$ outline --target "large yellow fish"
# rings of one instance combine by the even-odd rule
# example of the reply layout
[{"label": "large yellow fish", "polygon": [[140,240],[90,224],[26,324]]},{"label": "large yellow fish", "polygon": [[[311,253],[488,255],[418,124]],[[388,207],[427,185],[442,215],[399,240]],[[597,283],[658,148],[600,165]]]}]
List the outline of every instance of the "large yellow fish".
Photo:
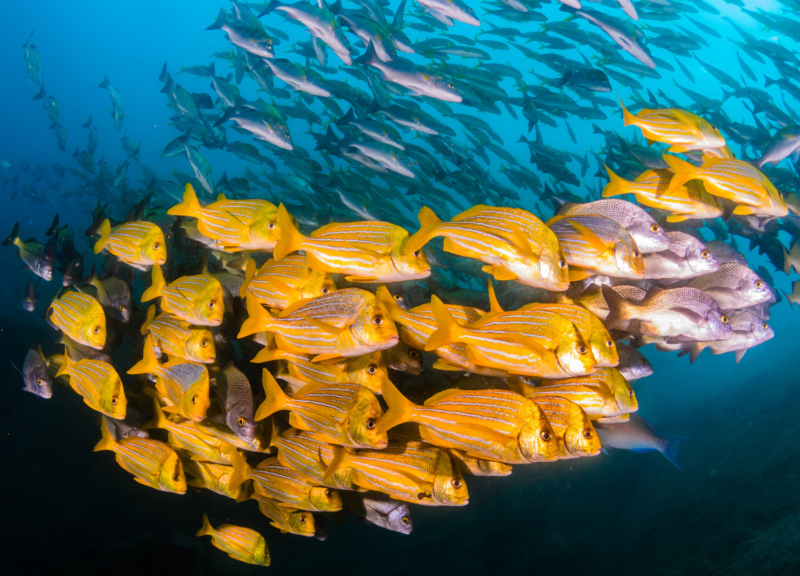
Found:
[{"label": "large yellow fish", "polygon": [[242,324],[238,337],[242,338],[258,332],[274,332],[276,346],[286,351],[307,354],[316,354],[314,361],[330,360],[336,358],[357,356],[393,346],[399,339],[396,328],[385,308],[372,293],[356,288],[348,288],[309,300],[300,300],[284,310],[276,317],[268,313],[253,295],[248,295],[246,302],[249,316]]},{"label": "large yellow fish", "polygon": [[216,356],[213,335],[207,328],[194,328],[186,321],[169,314],[162,314],[155,318],[155,306],[151,305],[148,309],[145,323],[141,327],[142,336],[151,333],[156,349],[156,356],[166,354],[190,361],[204,363],[214,363]]},{"label": "large yellow fish", "polygon": [[568,289],[569,281],[567,261],[553,232],[534,215],[524,210],[513,208],[500,208],[478,205],[456,216],[449,222],[442,222],[430,208],[424,207],[419,211],[420,230],[412,236],[408,243],[408,249],[418,250],[433,238],[444,236],[444,251],[485,262],[483,270],[499,280],[514,280],[527,285],[554,291],[562,291]]},{"label": "large yellow fish", "polygon": [[723,147],[727,144],[718,129],[702,118],[688,111],[673,108],[653,110],[649,109],[641,109],[635,116],[629,112],[620,99],[625,127],[632,125],[641,129],[643,135],[649,143],[656,142],[670,144],[669,152],[680,153],[689,151]]},{"label": "large yellow fish", "polygon": [[594,456],[600,453],[601,443],[592,423],[588,416],[579,405],[562,397],[556,396],[539,396],[535,401],[544,412],[553,429],[563,444],[566,452],[565,458],[575,458],[587,456]]},{"label": "large yellow fish", "polygon": [[264,199],[228,200],[222,195],[213,203],[205,207],[201,205],[191,184],[186,183],[182,203],[170,208],[167,213],[171,215],[198,218],[197,227],[200,233],[214,241],[214,248],[219,250],[233,252],[244,250],[260,250],[271,251],[282,234],[277,219],[277,207]]},{"label": "large yellow fish", "polygon": [[312,269],[307,265],[306,255],[292,254],[278,261],[270,259],[256,273],[254,260],[248,260],[246,267],[246,277],[238,295],[245,299],[247,294],[251,294],[261,303],[269,307],[284,309],[299,300],[312,298],[330,293],[337,289],[331,273]]},{"label": "large yellow fish", "polygon": [[310,512],[286,506],[258,493],[254,493],[250,498],[256,501],[262,514],[271,520],[270,525],[278,529],[283,533],[289,533],[307,537],[311,537],[315,536],[315,522],[314,515]]},{"label": "large yellow fish", "polygon": [[634,412],[638,410],[638,403],[634,392],[629,383],[616,368],[600,368],[595,374],[557,380],[543,380],[540,386],[534,387],[534,393],[530,396],[535,402],[538,397],[557,396],[565,398],[579,405],[590,418],[594,419],[611,417]]},{"label": "large yellow fish", "polygon": [[238,500],[246,495],[246,490],[241,487],[232,488],[230,483],[235,474],[235,469],[231,466],[224,465],[188,459],[184,462],[185,472],[193,477],[187,481],[188,486],[207,489],[219,494],[235,500]]},{"label": "large yellow fish", "polygon": [[253,530],[227,524],[221,525],[215,530],[210,524],[206,514],[203,514],[203,527],[195,534],[199,537],[207,535],[212,536],[212,544],[219,549],[227,553],[229,557],[250,564],[265,566],[270,566],[270,556],[265,539],[258,533]]},{"label": "large yellow fish", "polygon": [[345,280],[353,282],[392,282],[427,278],[430,274],[430,265],[420,247],[410,252],[406,247],[410,234],[404,229],[388,222],[368,221],[349,223],[332,223],[320,228],[307,237],[303,236],[292,223],[282,203],[278,210],[278,220],[284,232],[274,251],[275,260],[280,260],[295,251],[304,250],[309,267],[321,271],[347,274]]},{"label": "large yellow fish", "polygon": [[70,386],[83,397],[85,403],[93,409],[116,420],[123,420],[126,416],[127,402],[122,382],[114,368],[108,363],[96,360],[84,359],[75,362],[71,360],[66,348],[61,365],[55,377],[69,376]]},{"label": "large yellow fish", "polygon": [[635,195],[638,202],[646,206],[672,212],[667,218],[667,222],[680,222],[691,219],[713,219],[723,215],[723,210],[718,199],[707,192],[701,180],[692,180],[674,190],[670,190],[670,183],[674,174],[669,170],[649,170],[643,173],[632,182],[623,179],[606,166],[610,181],[604,189],[602,194],[604,198],[630,193]]},{"label": "large yellow fish", "polygon": [[341,497],[337,491],[329,487],[315,485],[293,470],[284,466],[274,457],[261,462],[256,468],[245,467],[244,477],[253,481],[253,487],[257,493],[293,508],[310,511],[323,512],[335,512],[342,509],[342,502]]},{"label": "large yellow fish", "polygon": [[53,301],[46,314],[50,322],[72,339],[81,344],[100,350],[104,348],[107,334],[105,314],[101,304],[93,297],[85,293],[69,291]]},{"label": "large yellow fish", "polygon": [[155,264],[162,265],[166,263],[167,253],[164,234],[158,226],[149,222],[132,222],[126,223],[111,230],[110,222],[107,218],[100,226],[100,237],[94,245],[94,253],[98,254],[106,248],[113,256],[137,269],[144,270]]},{"label": "large yellow fish", "polygon": [[221,283],[213,276],[204,274],[182,277],[167,285],[160,266],[155,264],[152,273],[152,285],[144,291],[140,301],[144,302],[161,297],[161,306],[164,311],[192,324],[202,326],[217,326],[222,323],[224,312],[223,292]]},{"label": "large yellow fish", "polygon": [[182,463],[175,451],[166,444],[160,441],[132,436],[117,442],[108,427],[107,421],[103,420],[101,426],[102,438],[94,448],[94,451],[110,450],[115,453],[117,462],[121,467],[135,476],[136,482],[162,491],[182,494],[186,492],[187,486]]}]

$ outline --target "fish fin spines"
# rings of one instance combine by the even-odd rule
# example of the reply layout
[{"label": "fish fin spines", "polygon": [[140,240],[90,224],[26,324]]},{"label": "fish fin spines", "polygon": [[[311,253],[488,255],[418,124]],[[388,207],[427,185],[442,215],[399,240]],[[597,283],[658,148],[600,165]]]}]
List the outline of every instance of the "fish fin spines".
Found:
[{"label": "fish fin spines", "polygon": [[303,244],[304,237],[292,221],[289,213],[282,202],[279,206],[277,214],[277,223],[280,228],[281,236],[277,242],[273,250],[273,256],[276,261],[284,258],[288,255],[301,249]]},{"label": "fish fin spines", "polygon": [[442,222],[430,208],[423,206],[418,213],[418,217],[420,224],[420,229],[409,238],[406,244],[406,253],[412,253],[422,248],[435,234]]},{"label": "fish fin spines", "polygon": [[152,268],[152,283],[150,287],[145,290],[141,297],[141,301],[144,302],[154,299],[160,296],[163,290],[166,286],[166,284],[161,267],[157,262]]},{"label": "fish fin spines", "polygon": [[95,254],[99,254],[105,247],[108,242],[110,234],[110,223],[109,219],[105,219],[101,224],[99,230],[100,236],[94,245],[93,250]]},{"label": "fish fin spines", "polygon": [[392,428],[403,423],[411,421],[414,416],[415,405],[403,396],[403,395],[389,379],[382,383],[381,390],[383,397],[389,408],[387,412],[383,415],[378,423],[376,431],[377,434],[383,434]]},{"label": "fish fin spines", "polygon": [[58,377],[69,375],[69,371],[71,366],[71,361],[69,355],[68,348],[65,344],[64,350],[64,354],[62,362],[60,367],[55,376],[55,378],[60,378]]},{"label": "fish fin spines", "polygon": [[255,416],[256,421],[260,420],[284,408],[288,401],[288,397],[282,390],[273,376],[267,369],[262,369],[262,381],[266,397],[257,410]]}]

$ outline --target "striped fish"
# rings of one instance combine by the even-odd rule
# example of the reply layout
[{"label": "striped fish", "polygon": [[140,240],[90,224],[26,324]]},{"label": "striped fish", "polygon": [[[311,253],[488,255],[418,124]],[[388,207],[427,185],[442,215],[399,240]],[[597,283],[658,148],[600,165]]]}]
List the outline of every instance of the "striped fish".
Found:
[{"label": "striped fish", "polygon": [[293,254],[278,261],[271,259],[264,264],[256,273],[254,259],[247,262],[245,282],[240,289],[239,294],[242,298],[246,298],[247,294],[251,294],[261,303],[269,307],[284,309],[299,300],[312,298],[333,292],[337,289],[330,273],[311,269],[307,263],[305,255]]},{"label": "striped fish", "polygon": [[55,377],[69,376],[70,386],[83,397],[85,403],[93,409],[116,420],[122,420],[126,418],[127,401],[122,383],[117,373],[111,365],[103,361],[84,359],[73,363],[66,350],[61,365]]},{"label": "striped fish", "polygon": [[569,400],[579,405],[590,418],[595,419],[612,417],[632,413],[638,410],[638,404],[633,390],[628,382],[616,368],[600,368],[595,374],[558,380],[543,380],[540,386],[534,387],[531,397],[534,401],[540,396],[558,396]]},{"label": "striped fish", "polygon": [[337,491],[329,487],[317,486],[309,482],[299,473],[283,465],[274,457],[261,462],[257,468],[248,468],[245,474],[247,478],[252,480],[256,493],[266,497],[271,498],[290,507],[302,510],[324,512],[335,512],[342,509],[342,500]]},{"label": "striped fish", "polygon": [[674,175],[667,191],[671,192],[693,179],[702,180],[708,193],[739,204],[733,213],[737,215],[754,215],[778,218],[788,215],[788,207],[782,195],[761,171],[748,162],[736,159],[710,158],[700,167],[695,166],[674,156],[664,155],[664,159],[673,171]]},{"label": "striped fish", "polygon": [[410,252],[405,248],[410,234],[404,229],[388,222],[368,221],[348,223],[331,223],[315,231],[308,237],[303,236],[291,221],[285,208],[282,204],[278,210],[278,221],[283,233],[274,250],[275,260],[281,260],[294,251],[304,250],[309,268],[326,272],[346,274],[345,280],[352,282],[385,282],[402,281],[426,278],[430,275],[430,264],[419,247]]},{"label": "striped fish", "polygon": [[674,173],[669,170],[650,170],[643,173],[632,182],[627,181],[616,174],[606,166],[610,181],[601,194],[605,198],[629,193],[635,195],[638,202],[642,205],[671,212],[667,218],[667,222],[680,222],[691,219],[712,219],[722,216],[723,210],[718,199],[707,192],[701,180],[692,180],[671,191],[670,184]]},{"label": "striped fish", "polygon": [[476,458],[467,454],[463,451],[452,449],[444,449],[458,468],[462,475],[481,476],[486,477],[507,476],[511,474],[512,470],[512,466],[504,463]]},{"label": "striped fish", "polygon": [[384,396],[389,408],[379,425],[379,430],[388,430],[401,423],[412,422],[419,424],[419,432],[423,440],[440,447],[462,450],[472,457],[512,464],[520,464],[558,459],[562,455],[557,438],[542,410],[532,401],[510,390],[446,390],[428,399],[423,406],[416,405],[407,400],[391,382],[384,389]]},{"label": "striped fish", "polygon": [[265,539],[257,532],[246,528],[225,524],[216,529],[211,526],[206,515],[203,513],[203,526],[195,535],[199,537],[207,535],[212,536],[212,544],[217,548],[228,554],[232,558],[250,564],[265,566],[270,566],[270,554]]},{"label": "striped fish", "polygon": [[458,215],[450,222],[442,222],[429,207],[424,207],[419,211],[420,230],[409,239],[407,249],[418,250],[432,239],[441,236],[445,237],[444,250],[462,256],[476,259],[488,265],[482,269],[499,280],[514,280],[530,286],[556,291],[564,291],[569,287],[568,265],[557,238],[537,217],[524,210],[512,208],[500,208],[478,205]]},{"label": "striped fish", "polygon": [[314,515],[307,511],[299,510],[285,506],[277,502],[258,493],[254,493],[249,498],[256,501],[262,514],[271,520],[270,524],[284,533],[289,533],[302,536],[311,537],[315,536],[315,522]]},{"label": "striped fish", "polygon": [[295,430],[289,430],[280,436],[274,435],[272,443],[278,450],[278,461],[284,466],[293,470],[298,473],[311,483],[316,485],[345,490],[358,490],[357,486],[352,482],[348,470],[341,470],[325,479],[324,474],[327,466],[333,459],[334,454],[333,446],[316,438],[313,433]]},{"label": "striped fish", "polygon": [[157,357],[163,354],[193,362],[208,364],[213,363],[216,358],[214,340],[210,330],[203,328],[194,328],[187,322],[169,314],[162,314],[155,318],[155,306],[151,305],[147,312],[147,318],[141,329],[142,336],[151,333],[155,347],[155,353]]},{"label": "striped fish", "polygon": [[290,352],[306,354],[316,354],[314,361],[356,356],[393,346],[399,339],[396,328],[383,304],[378,301],[372,293],[356,288],[348,288],[312,299],[298,301],[275,317],[268,313],[251,294],[246,300],[249,317],[242,325],[238,337],[242,338],[255,333],[267,331],[275,333],[275,342],[278,348]]},{"label": "striped fish", "polygon": [[588,416],[581,407],[569,400],[558,396],[540,396],[534,401],[543,411],[563,446],[565,453],[564,458],[575,458],[587,456],[594,456],[600,453],[601,446],[598,436]]},{"label": "striped fish", "polygon": [[236,500],[243,496],[247,492],[241,486],[234,488],[230,487],[230,482],[235,473],[234,468],[229,466],[187,459],[185,463],[185,472],[194,477],[187,481],[187,484],[194,487],[207,489],[224,496]]},{"label": "striped fish", "polygon": [[143,294],[141,300],[145,302],[160,297],[162,310],[194,325],[207,326],[218,326],[222,323],[224,312],[223,292],[221,283],[211,275],[205,274],[182,277],[167,285],[160,266],[155,264],[152,273],[152,284]]},{"label": "striped fish", "polygon": [[92,296],[80,292],[68,291],[53,301],[47,313],[47,317],[51,324],[62,331],[72,339],[81,344],[100,350],[104,348],[107,334],[105,315],[101,304]]},{"label": "striped fish", "polygon": [[620,278],[644,279],[644,267],[642,255],[630,234],[618,223],[606,217],[589,215],[563,217],[557,216],[547,222],[558,238],[570,267],[570,280],[575,281],[594,275],[601,275]]},{"label": "striped fish", "polygon": [[653,110],[649,109],[642,109],[635,115],[631,114],[626,108],[620,99],[625,127],[632,125],[641,129],[643,136],[650,142],[658,142],[670,144],[669,152],[680,153],[689,151],[723,147],[727,144],[717,128],[704,119],[688,111],[673,108]]},{"label": "striped fish", "polygon": [[98,254],[105,249],[115,257],[137,269],[144,270],[155,264],[162,265],[166,263],[167,257],[165,238],[161,229],[153,223],[144,221],[130,222],[117,227],[112,230],[110,222],[107,218],[100,226],[100,237],[94,246],[94,253]]},{"label": "striped fish", "polygon": [[161,491],[184,494],[187,487],[183,467],[181,461],[174,450],[167,445],[160,441],[132,436],[117,442],[114,438],[108,426],[108,422],[104,419],[101,424],[102,438],[98,444],[94,447],[94,451],[109,450],[115,453],[117,462],[122,468],[135,476],[136,482],[156,489]]},{"label": "striped fish", "polygon": [[270,373],[265,368],[262,372],[266,398],[256,412],[255,419],[260,420],[280,410],[291,410],[289,422],[292,427],[314,433],[322,440],[354,448],[374,447],[381,448],[387,444],[386,434],[377,432],[378,424],[383,414],[380,404],[374,394],[364,387],[347,383],[338,383],[333,385],[312,383],[308,386],[310,390],[297,397],[291,397],[284,393]]},{"label": "striped fish", "polygon": [[363,488],[384,493],[395,499],[418,504],[434,506],[462,506],[468,504],[468,493],[466,484],[458,469],[445,451],[422,442],[391,443],[383,450],[361,450],[357,454],[353,454],[339,447],[335,448],[335,457],[326,470],[326,476],[331,476],[338,470],[350,468],[353,482]]}]

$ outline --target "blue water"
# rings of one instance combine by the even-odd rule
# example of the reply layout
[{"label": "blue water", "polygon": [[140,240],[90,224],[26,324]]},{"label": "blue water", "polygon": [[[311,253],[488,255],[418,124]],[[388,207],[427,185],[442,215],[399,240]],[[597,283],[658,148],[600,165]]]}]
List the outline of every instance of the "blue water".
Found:
[{"label": "blue water", "polygon": [[[328,520],[328,539],[323,542],[280,534],[252,507],[192,489],[182,498],[139,486],[106,455],[90,452],[99,437],[98,420],[75,395],[60,388],[49,402],[24,393],[9,360],[20,365],[30,342],[42,342],[52,353],[56,337],[41,315],[60,287],[60,276],[39,286],[40,302],[33,314],[21,310],[17,294],[30,277],[11,248],[0,249],[2,320],[0,327],[0,361],[7,369],[0,395],[0,451],[3,455],[1,538],[12,573],[247,574],[268,570],[276,574],[510,574],[800,574],[800,498],[797,494],[796,342],[797,318],[785,300],[771,309],[775,338],[749,351],[742,362],[705,353],[691,367],[686,359],[644,348],[655,374],[635,384],[640,412],[663,436],[690,436],[681,456],[682,470],[672,467],[661,455],[614,451],[598,457],[516,468],[509,478],[468,478],[471,502],[467,508],[414,508],[414,534],[405,537],[347,518],[343,526]],[[84,183],[68,173],[63,181],[50,170],[37,182],[34,166],[58,164],[82,170],[70,156],[76,147],[85,150],[87,130],[80,126],[91,113],[101,141],[95,156],[115,167],[126,159],[119,139],[124,135],[141,144],[139,161],[164,179],[173,171],[192,174],[185,156],[162,159],[161,150],[181,132],[170,125],[171,110],[157,78],[165,61],[175,81],[191,91],[214,95],[208,79],[177,73],[181,66],[208,65],[215,52],[232,48],[221,31],[205,31],[225,2],[58,2],[43,0],[6,4],[0,26],[0,157],[13,166],[0,169],[3,202],[0,230],[9,230],[19,220],[23,239],[35,236],[41,241],[56,212],[76,233],[77,251],[92,254],[83,232],[92,222],[90,211],[100,199],[120,219],[140,197],[139,192],[63,196],[66,191],[82,191]],[[685,20],[660,22],[643,18],[637,24],[647,37],[649,26],[689,30],[709,43],[693,54],[739,79],[741,73],[734,57],[738,36],[727,17],[754,36],[796,49],[794,39],[766,29],[735,6],[717,0],[706,0],[722,14],[703,12],[689,14],[721,32],[723,39],[709,37]],[[602,188],[603,137],[593,134],[592,123],[641,143],[636,128],[624,128],[617,106],[603,108],[609,119],[595,122],[568,116],[577,144],[567,134],[561,117],[557,129],[540,123],[544,143],[590,160],[586,178],[575,160],[567,164],[582,183],[565,189],[584,198]],[[269,569],[238,564],[195,536],[203,511],[216,520],[257,528],[267,539],[274,562]],[[692,104],[674,83],[719,100],[727,90],[692,57],[678,56],[698,82],[659,66],[660,79],[637,78],[646,89],[662,92],[687,108]],[[25,73],[22,44],[35,27],[33,42],[41,54],[45,89],[60,102],[69,139],[62,153],[41,102],[31,99],[39,89]],[[527,121],[507,114],[487,114],[461,104],[447,104],[456,112],[476,115],[489,122],[521,165],[530,168],[528,147],[516,141],[527,132]],[[503,51],[482,46],[496,62],[521,70],[528,85],[559,75],[513,48]],[[287,49],[293,42],[309,40],[306,30],[272,13],[261,20],[291,36],[276,47],[276,54],[305,65],[305,60]],[[213,178],[242,176],[246,163],[225,150],[200,149],[213,168]],[[780,75],[771,63],[762,66],[742,55],[759,77],[757,85],[794,116],[798,101],[777,87],[765,88],[763,77]],[[125,118],[120,132],[113,128],[108,91],[97,88],[105,73],[123,97]],[[294,144],[322,163],[304,119],[287,118]],[[752,268],[768,266],[779,290],[791,291],[792,280],[737,238]],[[395,207],[413,221],[421,204],[432,205],[442,217],[459,212],[422,196]],[[746,99],[731,98],[723,106],[732,120],[753,126]],[[444,34],[405,30],[413,42],[450,33],[473,37],[479,29],[458,22]],[[547,219],[553,212],[528,191],[519,190],[520,205]],[[336,77],[369,92],[368,86],[341,71],[346,66],[328,49],[328,66],[340,68]],[[792,11],[771,0],[751,0],[747,8],[788,15]],[[553,22],[567,18],[554,1],[535,8]],[[628,21],[614,1],[584,6]],[[482,21],[536,32],[541,25],[481,17]],[[270,98],[246,78],[239,87],[245,99]],[[140,169],[134,161],[127,174],[128,190],[141,190]],[[591,46],[554,52],[574,59],[596,56]],[[514,188],[500,173],[501,162],[493,155],[489,175]],[[651,44],[653,56],[675,65],[670,53]],[[457,130],[456,144],[469,143],[457,121],[442,119]],[[611,80],[612,88],[631,103],[631,90]],[[512,98],[520,96],[512,78],[501,85]],[[286,193],[276,188],[263,196],[277,204]],[[259,145],[259,150],[290,174],[277,155]],[[228,140],[252,141],[228,128]],[[490,5],[471,1],[479,17]],[[228,74],[226,61],[216,60],[217,72]],[[413,133],[404,132],[404,141],[419,144]],[[406,25],[418,6],[406,7]],[[37,202],[21,193],[29,184]],[[423,103],[423,109],[441,119],[435,108]],[[580,30],[599,32],[579,19]],[[309,107],[320,114],[324,109],[318,100]],[[346,33],[357,54],[355,34]],[[600,95],[613,103],[615,92]],[[789,235],[779,235],[788,249]]]}]

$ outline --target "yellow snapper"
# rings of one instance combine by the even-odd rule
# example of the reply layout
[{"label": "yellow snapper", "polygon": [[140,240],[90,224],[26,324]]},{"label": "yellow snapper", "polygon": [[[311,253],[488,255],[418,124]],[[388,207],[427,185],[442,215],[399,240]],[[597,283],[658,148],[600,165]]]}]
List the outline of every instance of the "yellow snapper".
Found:
[{"label": "yellow snapper", "polygon": [[221,283],[213,276],[204,274],[182,277],[167,285],[160,266],[155,264],[152,273],[152,285],[144,291],[141,299],[143,303],[161,296],[161,306],[164,311],[192,324],[202,326],[217,326],[222,323],[224,312],[223,292]]},{"label": "yellow snapper", "polygon": [[670,190],[670,183],[674,173],[666,169],[650,170],[643,173],[632,182],[626,180],[617,175],[606,166],[610,181],[604,189],[602,194],[604,198],[625,194],[635,194],[637,200],[640,204],[654,208],[671,212],[667,218],[667,222],[680,222],[691,219],[713,219],[723,215],[723,210],[718,199],[707,192],[701,180],[692,180],[674,190]]},{"label": "yellow snapper", "polygon": [[227,524],[221,525],[215,530],[210,524],[206,514],[203,514],[203,527],[195,534],[199,537],[207,535],[212,536],[212,544],[217,548],[227,553],[229,557],[250,564],[265,566],[270,566],[270,556],[265,539],[257,531]]},{"label": "yellow snapper", "polygon": [[644,278],[644,265],[642,255],[630,234],[617,222],[602,216],[583,215],[579,216],[556,216],[546,223],[551,228],[558,238],[570,267],[569,276],[571,281],[577,281],[597,274],[611,277],[639,279]]},{"label": "yellow snapper", "polygon": [[335,512],[342,509],[342,500],[337,491],[329,487],[317,486],[307,480],[300,474],[291,469],[284,466],[275,458],[270,458],[262,462],[255,468],[246,467],[244,476],[252,481],[256,493],[275,500],[290,507],[302,510],[321,512]]},{"label": "yellow snapper", "polygon": [[214,463],[198,461],[189,458],[184,464],[185,472],[193,477],[187,481],[187,485],[198,488],[204,488],[237,501],[247,493],[242,487],[231,488],[230,484],[231,478],[234,477],[235,471],[233,467]]},{"label": "yellow snapper", "polygon": [[575,458],[587,456],[594,456],[600,453],[601,444],[595,429],[587,414],[575,403],[562,397],[554,396],[539,396],[535,401],[544,412],[553,429],[563,443],[566,454],[565,458]]},{"label": "yellow snapper", "polygon": [[261,303],[269,307],[284,309],[299,300],[312,298],[330,293],[337,289],[331,273],[311,269],[308,265],[306,255],[292,254],[278,261],[270,259],[256,273],[255,268],[256,263],[253,259],[247,261],[245,283],[241,286],[239,294],[242,298],[246,298],[247,294],[251,294]]},{"label": "yellow snapper", "polygon": [[310,512],[289,507],[258,493],[254,493],[250,498],[256,501],[262,514],[271,520],[270,525],[278,529],[283,533],[289,533],[302,536],[311,537],[315,536],[315,522],[314,515]]},{"label": "yellow snapper", "polygon": [[284,466],[293,470],[301,475],[313,484],[333,488],[347,490],[359,490],[346,471],[341,471],[325,478],[325,470],[334,457],[334,446],[316,438],[314,433],[290,429],[281,435],[273,434],[271,445],[278,449],[278,460]]},{"label": "yellow snapper", "polygon": [[478,205],[452,218],[450,222],[442,222],[430,208],[424,207],[419,211],[420,230],[412,236],[408,243],[408,249],[418,250],[433,238],[441,236],[445,237],[444,250],[462,256],[476,259],[488,265],[482,269],[499,280],[514,280],[527,285],[554,291],[562,291],[568,288],[569,282],[567,261],[556,237],[536,216],[524,210],[513,208],[496,208],[483,205]]},{"label": "yellow snapper", "polygon": [[71,360],[65,347],[62,363],[55,377],[69,376],[70,386],[83,397],[85,403],[93,409],[116,420],[123,420],[126,415],[127,402],[123,386],[118,374],[111,365],[103,361],[84,359],[75,362]]},{"label": "yellow snapper", "polygon": [[638,403],[633,390],[628,382],[616,368],[600,368],[595,374],[558,380],[543,380],[540,386],[535,387],[531,399],[536,401],[537,397],[548,396],[557,396],[565,398],[577,404],[593,419],[617,416],[634,412],[638,410]]},{"label": "yellow snapper", "polygon": [[133,267],[142,270],[146,270],[153,265],[162,265],[166,263],[167,253],[164,234],[158,226],[150,222],[143,221],[126,223],[111,230],[110,222],[107,218],[100,226],[100,237],[94,245],[94,253],[98,254],[105,249],[114,256]]},{"label": "yellow snapper", "polygon": [[704,119],[688,111],[673,108],[653,110],[649,109],[641,109],[635,116],[629,112],[620,99],[625,127],[632,125],[641,129],[643,135],[649,143],[656,142],[671,144],[669,151],[675,153],[723,147],[727,144],[717,128]]},{"label": "yellow snapper", "polygon": [[312,432],[325,441],[351,447],[370,447],[381,448],[387,444],[387,435],[376,431],[383,412],[375,395],[364,387],[352,384],[340,383],[333,385],[321,385],[311,384],[308,391],[297,397],[291,397],[284,393],[270,373],[264,368],[262,375],[266,398],[259,407],[255,416],[256,420],[260,420],[280,410],[291,410],[289,422],[292,427]]},{"label": "yellow snapper", "polygon": [[275,344],[282,350],[305,354],[316,354],[314,361],[328,360],[343,357],[351,357],[391,347],[399,340],[396,328],[385,308],[372,293],[356,288],[342,289],[313,299],[298,301],[274,317],[265,310],[253,295],[248,295],[246,302],[249,316],[242,324],[238,337],[242,338],[258,332],[275,332]]},{"label": "yellow snapper", "polygon": [[160,441],[132,436],[117,442],[112,435],[107,422],[103,420],[101,426],[102,438],[94,448],[94,451],[110,450],[115,453],[117,462],[122,468],[135,476],[135,481],[146,486],[162,491],[182,494],[186,492],[187,485],[181,460],[172,448]]},{"label": "yellow snapper", "polygon": [[151,334],[156,348],[156,356],[166,354],[186,360],[203,363],[214,363],[216,356],[213,335],[209,329],[191,327],[190,323],[170,314],[162,314],[155,319],[155,306],[151,305],[148,309],[146,321],[141,328],[142,335]]},{"label": "yellow snapper", "polygon": [[154,374],[156,378],[156,389],[160,394],[168,399],[171,405],[165,406],[163,411],[177,414],[195,422],[200,422],[205,418],[206,412],[210,405],[209,392],[210,388],[208,371],[203,364],[177,360],[161,365],[155,357],[154,346],[152,335],[148,334],[144,342],[143,359],[128,370],[128,374]]},{"label": "yellow snapper", "polygon": [[275,259],[279,261],[291,253],[300,250],[305,250],[307,263],[310,268],[326,272],[347,274],[345,280],[353,282],[385,282],[402,281],[426,278],[430,275],[430,265],[420,247],[410,252],[406,247],[410,234],[404,229],[388,222],[368,221],[349,223],[332,223],[318,229],[308,237],[304,237],[292,223],[282,203],[278,210],[278,220],[284,232],[274,251]]},{"label": "yellow snapper", "polygon": [[70,291],[55,299],[46,313],[50,322],[72,339],[79,343],[101,351],[105,347],[107,332],[105,315],[101,304],[93,297],[87,294]]},{"label": "yellow snapper", "polygon": [[462,475],[480,476],[484,477],[509,476],[512,472],[512,466],[501,462],[480,459],[469,455],[462,451],[453,449],[445,449],[453,462],[458,468]]}]

